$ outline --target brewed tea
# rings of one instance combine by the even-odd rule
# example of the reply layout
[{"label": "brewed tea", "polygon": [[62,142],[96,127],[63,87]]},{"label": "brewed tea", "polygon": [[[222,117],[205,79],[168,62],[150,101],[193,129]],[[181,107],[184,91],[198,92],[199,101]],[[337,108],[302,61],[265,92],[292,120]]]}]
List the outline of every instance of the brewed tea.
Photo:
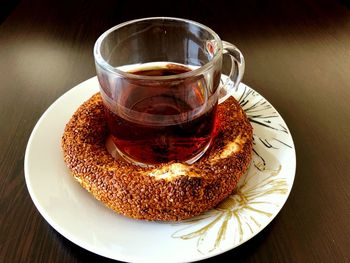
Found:
[{"label": "brewed tea", "polygon": [[[121,109],[108,109],[106,106],[106,116],[113,141],[118,149],[130,158],[135,161],[148,164],[154,164],[163,163],[171,161],[186,161],[199,154],[209,145],[212,138],[216,119],[216,111],[217,105],[216,100],[210,108],[204,103],[209,100],[204,98],[205,94],[203,87],[206,83],[203,77],[195,77],[180,84],[182,88],[174,87],[173,92],[169,92],[172,88],[168,86],[165,81],[163,87],[155,87],[147,89],[147,96],[143,90],[138,91],[138,87],[130,86],[123,87],[125,93],[125,100],[129,110],[128,114],[123,114]],[[150,68],[144,69],[140,68],[129,71],[129,73],[146,76],[170,76],[187,72],[192,70],[184,65],[172,64],[168,64],[161,67]],[[167,121],[163,121],[165,115]],[[134,118],[126,117],[127,116],[134,116]],[[130,92],[125,92],[128,88]]]}]

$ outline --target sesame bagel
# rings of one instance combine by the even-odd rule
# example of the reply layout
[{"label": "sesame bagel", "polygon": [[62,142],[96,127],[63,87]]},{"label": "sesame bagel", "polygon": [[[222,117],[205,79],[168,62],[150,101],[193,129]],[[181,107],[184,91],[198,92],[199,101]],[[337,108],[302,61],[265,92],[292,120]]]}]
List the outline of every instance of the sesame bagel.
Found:
[{"label": "sesame bagel", "polygon": [[244,112],[237,101],[232,97],[218,106],[218,115],[219,127],[212,147],[200,160],[191,165],[173,162],[152,167],[140,167],[117,158],[113,158],[106,148],[106,139],[108,135],[108,130],[104,115],[104,108],[100,94],[96,94],[78,108],[66,126],[62,139],[62,145],[65,162],[76,180],[97,199],[116,212],[135,219],[175,221],[192,217],[214,207],[232,193],[236,186],[239,179],[246,171],[251,161],[252,145],[252,128]]}]

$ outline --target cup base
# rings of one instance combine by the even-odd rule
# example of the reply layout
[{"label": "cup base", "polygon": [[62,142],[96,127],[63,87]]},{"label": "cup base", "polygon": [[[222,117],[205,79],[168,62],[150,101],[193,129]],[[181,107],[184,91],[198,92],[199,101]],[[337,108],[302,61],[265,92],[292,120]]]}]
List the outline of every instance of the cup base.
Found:
[{"label": "cup base", "polygon": [[[113,158],[126,161],[135,165],[142,167],[153,167],[157,165],[155,164],[149,164],[143,163],[133,159],[119,150],[114,143],[111,135],[109,135],[106,140],[105,146],[106,146],[107,151],[111,154]],[[183,162],[181,163],[192,164],[199,160],[207,151],[210,147],[213,141],[213,139],[211,139],[208,143],[203,149],[202,151],[190,159],[185,161],[181,161]]]}]

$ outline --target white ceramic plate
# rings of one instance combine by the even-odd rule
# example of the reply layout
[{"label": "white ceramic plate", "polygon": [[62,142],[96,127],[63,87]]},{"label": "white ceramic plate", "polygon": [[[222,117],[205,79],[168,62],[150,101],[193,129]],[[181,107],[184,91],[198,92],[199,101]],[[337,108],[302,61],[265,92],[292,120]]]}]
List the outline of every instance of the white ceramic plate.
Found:
[{"label": "white ceramic plate", "polygon": [[78,107],[99,90],[96,76],[76,86],[59,98],[44,113],[33,130],[28,143],[25,156],[25,179],[31,197],[38,210],[51,226],[68,239],[78,245],[97,254],[116,260],[135,262],[190,262],[214,256],[236,247],[254,236],[267,226],[278,213],[286,201],[292,187],[295,174],[296,162],[294,144],[286,124],[276,110],[259,94],[244,84],[240,84],[233,94],[245,110],[254,128],[254,149],[253,160],[247,175],[241,179],[236,192],[217,207],[195,218],[177,223],[137,221],[118,215],[96,200],[75,181],[64,163],[60,144],[65,125]]}]

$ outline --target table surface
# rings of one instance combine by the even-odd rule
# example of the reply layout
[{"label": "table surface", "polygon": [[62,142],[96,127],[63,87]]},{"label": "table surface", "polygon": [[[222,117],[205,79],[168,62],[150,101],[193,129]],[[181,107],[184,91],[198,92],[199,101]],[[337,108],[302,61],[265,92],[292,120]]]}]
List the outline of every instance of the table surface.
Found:
[{"label": "table surface", "polygon": [[227,1],[139,1],[107,1],[65,0],[57,1],[29,0],[17,1],[5,0],[0,3],[0,206],[0,262],[109,262],[113,261],[94,254],[72,243],[55,231],[38,212],[30,197],[25,184],[24,173],[24,155],[27,142],[34,125],[49,105],[65,92],[81,82],[95,75],[92,48],[97,37],[108,28],[126,20],[150,16],[171,16],[187,18],[206,24],[213,29],[224,39],[237,45],[245,55],[246,70],[243,82],[257,90],[277,108],[289,126],[295,143],[297,159],[296,177],[292,191],[284,207],[271,224],[251,240],[234,249],[207,261],[212,262],[225,258],[230,258],[238,262],[350,262],[350,98],[350,8],[345,1],[253,1]]}]

